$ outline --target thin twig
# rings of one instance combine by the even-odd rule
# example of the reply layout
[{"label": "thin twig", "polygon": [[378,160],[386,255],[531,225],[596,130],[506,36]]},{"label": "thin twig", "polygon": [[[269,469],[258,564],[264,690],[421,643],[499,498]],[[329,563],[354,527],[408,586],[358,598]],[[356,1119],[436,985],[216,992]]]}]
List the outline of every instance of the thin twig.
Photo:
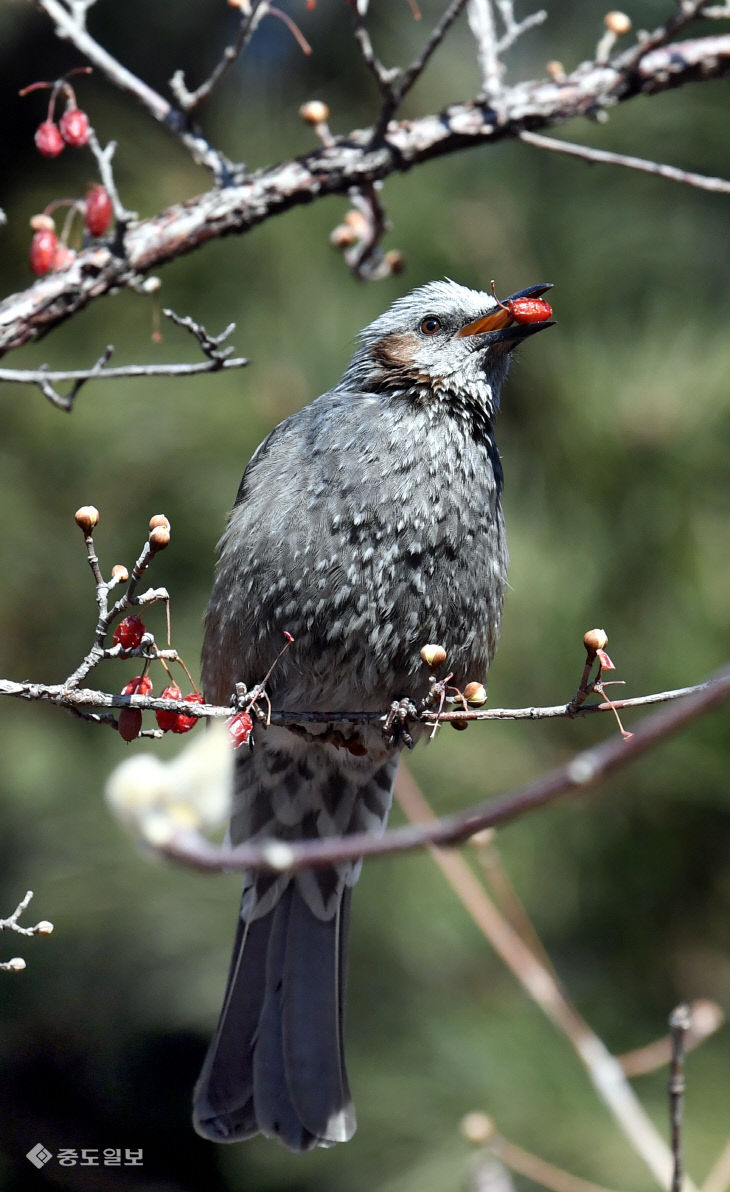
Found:
[{"label": "thin twig", "polygon": [[[658,1039],[617,1057],[626,1075],[631,1078],[651,1072],[670,1063],[672,1051],[671,1034],[666,1034]],[[684,1047],[686,1053],[698,1047],[725,1023],[725,1015],[718,1003],[705,999],[698,999],[689,1004],[690,1016],[690,1025],[685,1036]]]},{"label": "thin twig", "polygon": [[519,135],[520,140],[536,147],[580,158],[592,164],[606,164],[620,166],[655,175],[669,180],[718,193],[730,194],[730,180],[699,174],[669,165],[641,158],[568,142],[523,130]]},{"label": "thin twig", "polygon": [[499,56],[509,49],[522,34],[545,21],[548,13],[543,9],[529,15],[520,22],[515,21],[512,0],[496,0],[504,27],[502,38],[497,36],[496,26],[492,0],[469,0],[467,12],[470,28],[477,44],[477,53],[483,95],[490,100],[494,100],[502,89],[502,78],[505,70]]},{"label": "thin twig", "polygon": [[[543,1012],[569,1041],[586,1068],[597,1092],[614,1116],[636,1151],[659,1180],[666,1184],[671,1168],[671,1157],[665,1144],[625,1077],[617,1061],[568,999],[550,968],[545,966],[497,908],[461,853],[431,847],[432,856],[467,911],[503,961]],[[399,804],[412,824],[433,826],[439,823],[409,771],[401,771],[395,783]]]},{"label": "thin twig", "polygon": [[[373,146],[379,144],[385,134],[392,117],[424,70],[430,59],[465,6],[467,0],[452,0],[441,18],[433,28],[421,52],[406,69],[400,72],[386,71],[370,48],[370,61],[366,55],[366,61],[375,74],[384,98],[383,106],[373,129],[372,140]],[[361,49],[366,44],[361,40]]]},{"label": "thin twig", "polygon": [[189,151],[196,162],[212,172],[217,180],[227,182],[235,173],[231,163],[218,150],[214,149],[200,133],[189,126],[183,113],[116,59],[89,34],[79,12],[69,8],[60,0],[39,0],[39,5],[53,21],[58,36],[75,46],[84,57],[111,80],[119,88],[135,97],[157,121],[165,125]]},{"label": "thin twig", "polygon": [[[222,349],[221,346],[236,327],[232,322],[219,336],[211,336],[202,325],[189,317],[182,317],[166,307],[162,312],[178,325],[192,332],[208,361],[194,363],[142,364],[106,367],[115,348],[109,344],[91,369],[53,370],[44,365],[37,369],[16,369],[0,368],[0,381],[37,385],[56,408],[70,412],[81,387],[90,380],[164,376],[173,377],[188,377],[226,369],[246,367],[249,359],[230,355],[235,350],[230,346]],[[71,382],[73,386],[67,394],[59,393],[56,385]]]},{"label": "thin twig", "polygon": [[671,1145],[673,1163],[671,1192],[682,1192],[683,1181],[682,1132],[683,1104],[685,1087],[684,1069],[685,1037],[691,1025],[689,1005],[681,1004],[672,1011],[669,1020],[671,1040],[671,1050],[670,1073],[668,1085]]},{"label": "thin twig", "polygon": [[[32,927],[23,927],[18,921],[21,915],[27,908],[33,896],[33,891],[28,890],[25,895],[11,915],[5,918],[0,918],[0,932],[8,930],[26,937],[32,937],[38,935],[50,935],[53,931],[53,924],[43,919]],[[20,957],[15,957],[8,961],[0,962],[0,971],[14,972],[23,970],[26,966],[24,959]]]},{"label": "thin twig", "polygon": [[514,1172],[554,1192],[610,1192],[605,1187],[573,1175],[533,1154],[502,1136],[498,1135],[487,1141],[488,1151]]},{"label": "thin twig", "polygon": [[178,70],[170,80],[170,87],[182,109],[189,113],[210,95],[212,91],[240,56],[250,41],[259,22],[266,13],[268,6],[264,0],[250,0],[250,4],[242,16],[236,36],[224,50],[222,56],[208,78],[194,91],[189,91],[185,83],[184,71]]},{"label": "thin twig", "polygon": [[707,6],[709,0],[676,0],[674,12],[663,25],[650,32],[640,35],[635,45],[612,59],[612,65],[619,69],[631,69],[650,51],[666,46],[683,28],[702,15],[702,9]]}]

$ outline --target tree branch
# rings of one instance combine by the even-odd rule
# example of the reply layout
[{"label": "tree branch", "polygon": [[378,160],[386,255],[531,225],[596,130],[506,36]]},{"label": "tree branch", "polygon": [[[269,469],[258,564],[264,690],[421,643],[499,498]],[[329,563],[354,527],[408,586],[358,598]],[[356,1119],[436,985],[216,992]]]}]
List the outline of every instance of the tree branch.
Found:
[{"label": "tree branch", "polygon": [[170,81],[170,86],[182,109],[188,113],[209,96],[218,83],[240,56],[248,44],[261,18],[265,15],[268,6],[264,0],[252,0],[242,16],[236,36],[231,44],[226,46],[220,59],[208,78],[193,92],[189,91],[185,83],[184,71],[177,70]]},{"label": "tree branch", "polygon": [[[51,703],[69,710],[129,706],[149,711],[184,711],[186,715],[201,719],[225,719],[231,716],[231,707],[208,704],[192,705],[177,701],[138,696],[129,697],[113,692],[79,688],[76,683],[90,670],[85,659],[83,674],[76,673],[61,684],[46,684],[37,682],[0,679],[0,696]],[[413,719],[428,726],[495,720],[577,719],[596,714],[636,708],[679,700],[714,689],[718,680],[709,679],[701,684],[626,699],[575,706],[572,701],[554,706],[514,708],[484,708],[435,712],[427,710],[417,714]],[[385,727],[389,714],[339,711],[315,712],[272,709],[266,723],[283,727],[328,723],[376,724]],[[143,597],[138,597],[135,603],[142,604],[169,598],[165,589],[153,589]],[[104,630],[130,603],[117,604],[104,620]],[[173,657],[175,652],[157,651],[152,657]],[[119,652],[113,650],[99,655],[98,662],[103,657],[116,657]]]},{"label": "tree branch", "polygon": [[62,0],[39,0],[39,4],[54,23],[58,37],[73,44],[86,59],[102,72],[121,90],[135,97],[157,121],[165,125],[189,151],[196,162],[213,173],[218,180],[227,181],[231,174],[231,163],[208,143],[199,131],[193,128],[185,114],[135,75],[116,59],[89,34],[79,14],[65,5]]},{"label": "tree branch", "polygon": [[[32,927],[24,927],[19,922],[20,917],[27,908],[33,896],[33,891],[29,890],[11,915],[5,918],[0,918],[0,932],[8,930],[26,937],[31,937],[37,935],[50,935],[53,931],[53,924],[45,920],[40,921]],[[0,962],[0,971],[15,972],[24,970],[26,966],[25,960],[21,957],[14,957],[8,961]]]},{"label": "tree branch", "polygon": [[717,193],[730,194],[730,180],[699,174],[668,165],[637,157],[612,152],[568,142],[523,130],[519,137],[524,143],[548,150],[580,158],[591,164],[607,164],[625,167],[659,176],[666,179]]},{"label": "tree branch", "polygon": [[627,740],[616,736],[578,755],[548,773],[501,797],[445,817],[433,824],[395,828],[378,837],[365,833],[338,838],[290,842],[276,840],[242,845],[234,849],[215,846],[197,833],[175,833],[160,849],[170,859],[204,872],[261,870],[271,872],[292,872],[310,866],[321,866],[364,857],[394,855],[431,845],[448,846],[460,844],[482,829],[512,821],[569,793],[583,792],[630,764],[700,716],[719,706],[730,697],[730,669],[729,665],[695,692],[673,706],[647,717]]},{"label": "tree branch", "polygon": [[[165,363],[126,365],[106,367],[115,348],[109,344],[91,369],[53,370],[44,365],[37,369],[20,370],[0,368],[0,382],[37,385],[52,404],[69,413],[80,390],[88,380],[164,376],[185,377],[245,366],[250,362],[245,358],[231,356],[232,346],[222,350],[221,346],[236,327],[233,322],[218,336],[210,336],[203,326],[189,317],[180,317],[167,308],[162,312],[178,325],[190,331],[197,340],[208,360],[195,363]],[[60,394],[55,385],[71,382],[73,386],[67,394]]]},{"label": "tree branch", "polygon": [[[328,195],[341,194],[443,155],[505,139],[599,111],[642,94],[653,94],[697,80],[730,75],[730,34],[677,43],[643,54],[622,66],[620,58],[606,64],[585,63],[563,81],[543,80],[519,84],[501,93],[499,114],[480,101],[452,105],[440,113],[409,121],[389,123],[385,140],[373,147],[373,129],[357,130],[299,158],[252,174],[242,184],[215,189],[126,228],[118,253],[98,244],[78,254],[68,269],[46,275],[22,293],[10,296],[0,304],[0,354],[39,338],[94,300],[130,284],[142,275],[223,235],[243,233],[269,218]],[[658,36],[650,35],[649,42],[654,46]]]}]

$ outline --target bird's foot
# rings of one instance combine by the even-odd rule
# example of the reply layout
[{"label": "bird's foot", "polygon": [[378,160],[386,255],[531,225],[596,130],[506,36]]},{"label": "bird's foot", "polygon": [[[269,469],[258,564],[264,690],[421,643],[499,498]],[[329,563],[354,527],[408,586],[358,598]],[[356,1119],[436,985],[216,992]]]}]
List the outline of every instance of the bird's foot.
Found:
[{"label": "bird's foot", "polygon": [[383,727],[383,733],[389,746],[395,746],[402,743],[409,749],[413,749],[415,742],[408,728],[408,721],[418,718],[418,710],[410,699],[406,698],[399,701],[392,702]]},{"label": "bird's foot", "polygon": [[271,711],[271,704],[263,684],[258,684],[249,690],[244,682],[237,682],[230,702],[236,712],[244,711],[254,716],[261,723],[269,723]]}]

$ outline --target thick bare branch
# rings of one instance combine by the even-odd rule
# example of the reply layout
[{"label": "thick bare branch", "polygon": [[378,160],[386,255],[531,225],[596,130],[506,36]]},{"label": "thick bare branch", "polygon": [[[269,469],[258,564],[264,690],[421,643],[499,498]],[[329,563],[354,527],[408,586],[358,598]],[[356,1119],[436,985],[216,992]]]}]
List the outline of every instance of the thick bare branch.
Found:
[{"label": "thick bare branch", "polygon": [[563,81],[545,80],[521,84],[502,93],[499,115],[481,102],[452,105],[441,113],[389,125],[385,141],[372,147],[372,129],[355,131],[299,158],[253,174],[242,184],[209,191],[126,229],[120,254],[98,245],[78,254],[68,269],[46,275],[24,292],[8,297],[0,306],[0,354],[43,335],[95,299],[132,283],[142,275],[222,235],[241,233],[278,214],[326,195],[341,194],[441,155],[510,138],[606,108],[640,94],[654,93],[701,78],[720,77],[730,74],[730,35],[703,38],[653,50],[630,68],[618,69],[615,64],[586,64]]}]

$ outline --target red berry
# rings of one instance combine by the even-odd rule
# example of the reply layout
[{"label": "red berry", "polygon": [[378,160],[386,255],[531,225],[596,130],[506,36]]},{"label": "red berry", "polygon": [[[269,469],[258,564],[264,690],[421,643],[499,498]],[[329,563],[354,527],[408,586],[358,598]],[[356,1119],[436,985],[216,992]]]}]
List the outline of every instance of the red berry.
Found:
[{"label": "red berry", "polygon": [[73,262],[76,255],[74,251],[61,242],[57,247],[54,256],[53,266],[54,270],[62,270],[68,268]]},{"label": "red berry", "polygon": [[43,229],[35,232],[32,239],[30,251],[30,262],[32,270],[36,275],[41,276],[49,272],[54,266],[55,258],[58,245],[58,240],[56,232],[50,229]]},{"label": "red berry", "polygon": [[90,128],[87,114],[82,109],[68,107],[59,120],[60,132],[64,141],[71,146],[78,147],[85,145],[89,141]]},{"label": "red berry", "polygon": [[85,205],[85,221],[88,231],[94,236],[101,236],[108,228],[112,218],[112,204],[109,196],[104,186],[98,184],[89,189],[86,196]]},{"label": "red berry", "polygon": [[553,313],[550,304],[545,300],[538,298],[518,298],[510,301],[506,304],[510,314],[518,324],[538,323],[550,319]]},{"label": "red berry", "polygon": [[[199,718],[193,717],[189,717],[179,713],[176,718],[176,724],[171,728],[173,733],[181,734],[189,731],[194,728]],[[184,697],[185,701],[188,702],[201,704],[205,702],[204,696],[199,692],[193,692]]]},{"label": "red berry", "polygon": [[113,639],[114,645],[121,645],[124,650],[130,650],[138,647],[146,630],[143,622],[139,616],[133,615],[124,619],[114,630]]},{"label": "red berry", "polygon": [[[118,731],[125,741],[130,742],[139,736],[142,725],[142,710],[126,706],[120,709],[118,720]],[[145,696],[151,693],[153,685],[148,674],[133,677],[122,689],[122,694],[127,695],[139,694]]]},{"label": "red berry", "polygon": [[152,681],[147,673],[141,676],[136,676],[126,684],[122,689],[122,694],[127,695],[137,694],[143,696],[149,695],[152,691],[153,687]]},{"label": "red berry", "polygon": [[[177,726],[180,715],[175,712],[169,712],[158,710],[155,714],[159,728],[165,731],[177,731]],[[177,684],[172,683],[161,692],[161,698],[177,699],[181,699],[181,690]]]},{"label": "red berry", "polygon": [[238,749],[243,745],[249,743],[253,729],[253,721],[250,715],[246,711],[242,711],[237,713],[228,720],[226,724],[234,749]]},{"label": "red berry", "polygon": [[130,742],[139,736],[142,726],[142,713],[139,709],[128,707],[122,707],[119,713],[118,722],[118,729],[119,733],[126,742]]},{"label": "red berry", "polygon": [[52,121],[46,120],[38,126],[34,138],[36,146],[42,155],[51,158],[60,154],[64,148],[64,139],[57,125]]}]

